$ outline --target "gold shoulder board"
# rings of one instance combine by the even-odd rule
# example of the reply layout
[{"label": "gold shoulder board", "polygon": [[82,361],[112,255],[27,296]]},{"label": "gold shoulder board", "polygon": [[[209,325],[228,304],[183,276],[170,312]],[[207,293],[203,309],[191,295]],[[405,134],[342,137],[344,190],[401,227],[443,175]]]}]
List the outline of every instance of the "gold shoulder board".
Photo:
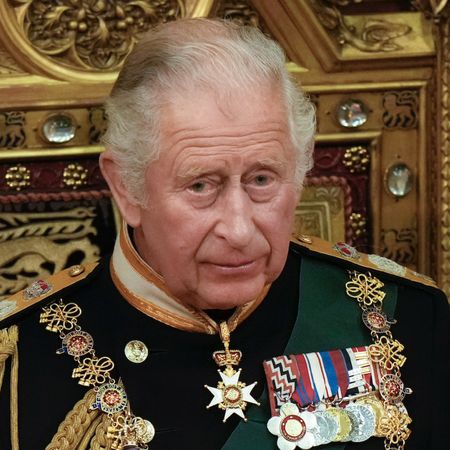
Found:
[{"label": "gold shoulder board", "polygon": [[35,281],[22,291],[20,291],[8,298],[0,301],[0,326],[2,321],[38,303],[59,291],[85,278],[98,266],[98,262],[81,265],[76,265],[61,271],[44,279]]},{"label": "gold shoulder board", "polygon": [[298,234],[292,237],[291,241],[314,252],[350,262],[365,268],[379,271],[399,276],[412,281],[433,287],[437,287],[436,283],[432,278],[414,271],[387,258],[373,254],[367,254],[359,252],[353,247],[343,242],[333,243],[326,241],[320,238]]}]

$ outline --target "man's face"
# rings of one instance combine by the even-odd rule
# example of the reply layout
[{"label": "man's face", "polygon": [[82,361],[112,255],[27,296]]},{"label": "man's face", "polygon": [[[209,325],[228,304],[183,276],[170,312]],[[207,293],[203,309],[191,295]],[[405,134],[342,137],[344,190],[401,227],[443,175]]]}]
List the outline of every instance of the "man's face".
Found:
[{"label": "man's face", "polygon": [[295,161],[294,152],[289,138],[286,114],[277,91],[265,87],[257,95],[238,93],[221,103],[210,91],[177,98],[163,110],[161,153],[159,160],[151,163],[146,173],[146,186],[148,194],[148,206],[139,210],[140,224],[135,230],[136,245],[141,256],[155,270],[163,276],[170,291],[183,302],[202,309],[216,308],[221,309],[232,308],[254,299],[267,284],[275,280],[282,270],[285,263],[293,221],[293,215],[298,199],[298,190],[293,182]]}]

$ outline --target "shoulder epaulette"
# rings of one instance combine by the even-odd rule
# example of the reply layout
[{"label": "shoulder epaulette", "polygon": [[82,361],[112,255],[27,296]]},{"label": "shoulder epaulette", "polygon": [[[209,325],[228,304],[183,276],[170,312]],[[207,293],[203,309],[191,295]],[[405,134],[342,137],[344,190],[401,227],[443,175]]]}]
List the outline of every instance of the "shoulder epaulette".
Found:
[{"label": "shoulder epaulette", "polygon": [[18,292],[6,299],[0,301],[0,327],[2,321],[21,312],[38,303],[61,290],[86,278],[98,266],[98,262],[95,262],[82,265],[76,265],[61,271],[44,279],[40,279],[35,281],[23,290]]},{"label": "shoulder epaulette", "polygon": [[344,242],[339,242],[334,244],[317,237],[314,237],[298,234],[292,237],[291,241],[300,246],[304,247],[313,252],[347,261],[359,266],[370,269],[395,275],[422,284],[433,287],[437,287],[436,283],[432,278],[414,271],[390,259],[374,254],[367,254],[359,252],[355,248]]}]

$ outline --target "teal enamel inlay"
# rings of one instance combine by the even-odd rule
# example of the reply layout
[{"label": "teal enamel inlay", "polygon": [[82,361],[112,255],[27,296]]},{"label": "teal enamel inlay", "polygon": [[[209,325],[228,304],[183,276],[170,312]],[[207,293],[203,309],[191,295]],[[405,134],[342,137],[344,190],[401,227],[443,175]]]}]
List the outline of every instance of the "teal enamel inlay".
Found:
[{"label": "teal enamel inlay", "polygon": [[[371,343],[370,335],[361,318],[361,311],[357,302],[346,295],[345,284],[349,279],[347,271],[336,265],[322,260],[303,256],[301,266],[299,285],[300,299],[296,322],[293,331],[283,354],[296,354],[317,351],[323,351],[349,347],[367,345]],[[266,424],[270,416],[270,409],[266,387],[260,399],[261,406],[250,406],[246,412],[247,422],[241,421],[221,450],[277,450],[276,437],[268,432]],[[386,283],[383,289],[386,293],[383,308],[390,318],[394,316],[397,299],[397,287],[390,283]],[[347,443],[334,443],[326,446],[327,450],[343,450]]]}]

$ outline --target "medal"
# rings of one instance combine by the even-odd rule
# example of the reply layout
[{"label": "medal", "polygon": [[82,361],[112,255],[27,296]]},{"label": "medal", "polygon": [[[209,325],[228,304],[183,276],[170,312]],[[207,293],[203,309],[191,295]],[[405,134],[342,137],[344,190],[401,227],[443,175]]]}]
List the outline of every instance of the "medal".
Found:
[{"label": "medal", "polygon": [[267,423],[267,427],[270,433],[278,436],[277,445],[280,450],[294,449],[296,446],[302,449],[308,449],[315,445],[314,431],[317,426],[317,422],[315,414],[307,411],[300,412],[298,406],[292,403],[285,403],[280,409],[280,415],[272,417]]},{"label": "medal", "polygon": [[371,408],[375,415],[375,428],[374,435],[378,437],[382,437],[383,435],[380,428],[381,420],[384,414],[384,407],[382,402],[374,395],[369,395],[371,396],[364,397],[356,401],[356,403],[360,403],[365,405]]},{"label": "medal", "polygon": [[220,367],[225,366],[224,371],[218,370],[221,379],[216,388],[206,385],[204,386],[213,394],[213,398],[206,408],[218,405],[219,408],[225,411],[223,422],[225,422],[231,415],[235,414],[247,421],[244,412],[248,403],[260,404],[251,396],[251,391],[258,382],[247,385],[239,380],[241,369],[237,371],[231,366],[239,364],[242,354],[239,350],[229,350],[230,333],[226,322],[220,322],[220,336],[224,347],[224,351],[217,351],[213,353],[213,359]]},{"label": "medal", "polygon": [[72,371],[72,378],[79,378],[78,383],[85,386],[93,386],[96,396],[95,401],[89,409],[93,410],[97,409],[108,415],[110,424],[107,430],[107,438],[111,440],[111,448],[123,450],[138,450],[144,448],[148,448],[146,444],[153,439],[155,432],[153,425],[147,420],[132,415],[126,392],[120,380],[116,382],[110,375],[115,363],[108,357],[104,356],[100,357],[96,356],[94,348],[94,340],[90,334],[82,330],[78,323],[78,318],[81,314],[81,308],[75,303],[66,304],[62,300],[43,308],[40,318],[40,323],[46,324],[46,329],[53,332],[58,332],[63,346],[57,350],[57,354],[66,353],[73,357],[78,366]]},{"label": "medal", "polygon": [[349,440],[356,442],[362,442],[370,438],[374,434],[375,430],[376,422],[374,413],[369,407],[362,404],[350,403],[345,409],[350,418],[352,422],[352,431],[349,436]]},{"label": "medal", "polygon": [[336,407],[332,407],[327,410],[327,412],[333,415],[336,419],[338,423],[338,431],[333,441],[341,441],[346,440],[350,433],[352,429],[352,425],[351,421],[349,417],[344,410]]},{"label": "medal", "polygon": [[391,374],[386,374],[381,378],[379,387],[381,396],[389,403],[395,403],[400,402],[404,399],[405,395],[413,392],[410,388],[405,388],[403,383],[401,379],[397,375]]},{"label": "medal", "polygon": [[338,423],[336,419],[333,415],[329,413],[325,410],[318,410],[314,412],[317,423],[317,427],[313,431],[314,436],[315,440],[315,446],[324,445],[329,443],[333,441],[336,437],[338,433],[339,429]]}]

